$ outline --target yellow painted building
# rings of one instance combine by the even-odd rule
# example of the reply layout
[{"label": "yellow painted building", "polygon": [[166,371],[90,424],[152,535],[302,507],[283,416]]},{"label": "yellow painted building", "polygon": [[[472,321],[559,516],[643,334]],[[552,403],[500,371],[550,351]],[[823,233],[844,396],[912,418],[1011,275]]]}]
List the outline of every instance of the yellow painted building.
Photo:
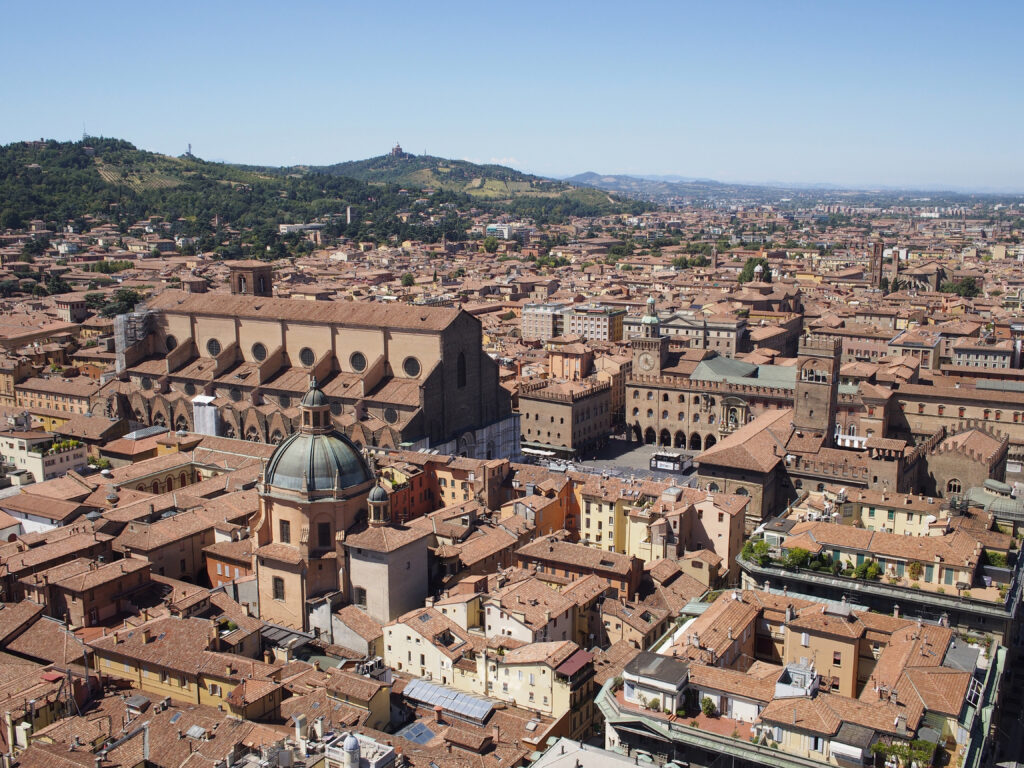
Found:
[{"label": "yellow painted building", "polygon": [[582,739],[591,734],[595,711],[593,699],[596,693],[591,655],[570,641],[529,644],[494,657],[488,661],[488,673],[490,680],[488,696],[557,720],[564,720],[554,727],[574,739]]},{"label": "yellow painted building", "polygon": [[207,649],[218,644],[219,630],[216,624],[200,619],[163,618],[151,621],[133,629],[114,632],[91,641],[95,669],[100,675],[130,681],[141,690],[159,697],[169,697],[179,702],[218,707],[247,719],[269,718],[278,712],[284,689],[278,680],[280,668],[257,660]]}]

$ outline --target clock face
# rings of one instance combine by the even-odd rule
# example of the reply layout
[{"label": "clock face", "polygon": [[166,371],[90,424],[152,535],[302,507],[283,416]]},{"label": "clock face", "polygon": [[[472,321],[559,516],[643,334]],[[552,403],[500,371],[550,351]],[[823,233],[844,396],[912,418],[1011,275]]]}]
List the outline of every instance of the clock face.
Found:
[{"label": "clock face", "polygon": [[641,369],[645,371],[649,371],[653,369],[655,365],[655,359],[650,353],[646,352],[641,354],[638,361]]}]

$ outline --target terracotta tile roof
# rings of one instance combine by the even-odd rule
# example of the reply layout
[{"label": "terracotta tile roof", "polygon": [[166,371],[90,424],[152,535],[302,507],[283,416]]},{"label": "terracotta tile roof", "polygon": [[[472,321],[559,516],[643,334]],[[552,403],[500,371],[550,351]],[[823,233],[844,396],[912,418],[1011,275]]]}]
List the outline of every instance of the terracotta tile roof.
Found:
[{"label": "terracotta tile roof", "polygon": [[17,603],[0,603],[0,645],[6,644],[38,619],[43,614],[43,606],[25,600]]},{"label": "terracotta tile roof", "polygon": [[860,638],[864,633],[866,628],[859,621],[856,614],[852,611],[841,612],[832,612],[825,603],[805,607],[798,610],[797,614],[788,626],[792,631],[806,631],[821,634],[826,634],[851,639]]},{"label": "terracotta tile roof", "polygon": [[383,635],[383,626],[355,605],[347,605],[335,613],[343,624],[369,643]]},{"label": "terracotta tile roof", "polygon": [[261,297],[238,296],[221,294],[189,294],[182,291],[166,290],[146,303],[149,309],[185,314],[245,318],[284,320],[295,323],[307,322],[319,324],[328,323],[348,327],[389,328],[423,331],[438,331],[446,328],[460,315],[460,310],[409,305],[400,302],[380,303],[358,302],[313,302]]},{"label": "terracotta tile roof", "polygon": [[82,514],[88,508],[78,502],[66,501],[23,492],[15,495],[0,499],[0,509],[14,515],[31,515],[44,518],[53,522],[58,525],[65,521],[72,520]]},{"label": "terracotta tile roof", "polygon": [[919,696],[926,710],[957,718],[964,707],[971,678],[970,673],[945,667],[907,668],[896,687],[900,700],[905,700],[911,689]]},{"label": "terracotta tile roof", "polygon": [[786,728],[830,736],[836,733],[843,722],[832,708],[822,705],[822,695],[814,699],[804,698],[773,699],[761,712],[759,717],[762,722],[777,724]]},{"label": "terracotta tile roof", "polygon": [[547,625],[552,617],[556,617],[573,607],[574,603],[557,590],[551,589],[538,579],[534,578],[512,584],[494,592],[486,602],[500,606],[504,611],[517,617],[522,617],[522,621],[531,629],[538,630]]},{"label": "terracotta tile roof", "polygon": [[[21,542],[16,542],[11,550],[0,550],[0,575],[16,575],[43,567],[48,563],[56,563],[71,556],[99,545],[105,550],[114,537],[107,534],[91,532],[91,525],[68,529],[61,528],[46,533],[51,534],[42,539],[45,543],[31,548],[18,550],[18,545],[25,547]],[[32,537],[24,536],[22,541],[31,541]]]},{"label": "terracotta tile roof", "polygon": [[730,698],[735,697],[744,698],[766,704],[775,697],[775,685],[785,668],[781,666],[769,665],[771,669],[760,669],[757,676],[738,670],[708,665],[694,661],[689,667],[689,682],[702,688],[717,690],[727,694]]},{"label": "terracotta tile roof", "polygon": [[344,537],[345,546],[361,548],[376,552],[393,552],[426,537],[428,532],[420,528],[394,525],[376,526],[364,525],[363,530],[352,533],[346,533]]},{"label": "terracotta tile roof", "polygon": [[576,568],[588,568],[601,572],[610,572],[626,577],[632,568],[632,558],[623,554],[604,551],[596,548],[561,540],[552,535],[543,537],[518,549],[516,553],[520,560],[538,560],[572,566]]},{"label": "terracotta tile roof", "polygon": [[60,669],[66,669],[70,664],[81,665],[89,648],[60,622],[42,619],[33,623],[14,639],[6,642],[5,648],[22,656],[53,664]]},{"label": "terracotta tile roof", "polygon": [[304,561],[301,552],[295,547],[278,543],[271,543],[257,548],[254,553],[258,557],[263,557],[277,561],[295,565]]},{"label": "terracotta tile roof", "polygon": [[644,634],[656,629],[659,625],[669,614],[668,609],[644,603],[630,603],[620,600],[605,600],[601,606],[601,615],[615,618]]},{"label": "terracotta tile roof", "polygon": [[597,649],[594,656],[595,680],[598,685],[602,685],[608,680],[620,675],[627,664],[638,655],[641,651],[624,639],[613,644],[606,650]]},{"label": "terracotta tile roof", "polygon": [[556,641],[552,642],[538,642],[527,644],[515,649],[505,652],[504,661],[505,665],[528,664],[544,664],[552,668],[556,668],[580,650],[578,645],[571,641]]},{"label": "terracotta tile roof", "polygon": [[369,702],[376,694],[387,686],[380,681],[345,670],[333,669],[329,672],[329,676],[326,686],[327,691],[334,697],[345,701],[353,699],[359,702]]},{"label": "terracotta tile roof", "polygon": [[741,427],[698,456],[696,460],[699,465],[703,464],[751,470],[766,473],[770,471],[781,461],[785,451],[785,439],[776,434],[776,429],[787,438],[792,417],[792,409],[781,409],[766,412]]}]

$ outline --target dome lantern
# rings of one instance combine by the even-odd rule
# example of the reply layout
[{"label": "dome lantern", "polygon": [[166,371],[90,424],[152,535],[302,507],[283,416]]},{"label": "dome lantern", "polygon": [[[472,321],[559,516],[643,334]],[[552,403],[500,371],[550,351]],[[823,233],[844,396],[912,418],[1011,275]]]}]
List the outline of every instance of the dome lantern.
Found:
[{"label": "dome lantern", "polygon": [[308,496],[339,496],[347,489],[367,483],[373,479],[374,475],[358,449],[345,435],[334,430],[327,399],[314,378],[310,380],[310,388],[300,403],[301,423],[299,430],[288,437],[278,446],[267,462],[263,474],[264,488],[283,490]]},{"label": "dome lantern", "polygon": [[310,376],[309,389],[300,402],[301,424],[300,430],[309,433],[325,433],[332,429],[330,413],[330,405],[327,397],[319,387],[316,376]]}]

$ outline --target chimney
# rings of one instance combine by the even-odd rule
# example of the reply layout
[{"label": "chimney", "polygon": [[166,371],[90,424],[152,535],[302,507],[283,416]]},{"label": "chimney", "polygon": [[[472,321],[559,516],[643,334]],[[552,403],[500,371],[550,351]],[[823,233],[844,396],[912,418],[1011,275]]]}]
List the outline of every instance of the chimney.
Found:
[{"label": "chimney", "polygon": [[147,644],[151,642],[151,634],[149,628],[144,628],[142,631],[142,640],[143,644]]},{"label": "chimney", "polygon": [[233,673],[233,668],[231,664],[226,664],[225,667],[225,674],[230,677]]},{"label": "chimney", "polygon": [[272,652],[268,649],[269,650],[265,650],[263,655],[264,663],[269,664],[273,664],[273,656]]},{"label": "chimney", "polygon": [[494,745],[498,745],[500,742],[500,726],[494,725],[492,728],[492,732],[491,734]]},{"label": "chimney", "polygon": [[435,705],[434,710],[434,722],[438,724],[443,724],[443,720],[442,716],[443,708],[439,705]]},{"label": "chimney", "polygon": [[893,608],[893,617],[895,618],[899,618],[900,614],[900,609],[898,604],[895,604]]}]

